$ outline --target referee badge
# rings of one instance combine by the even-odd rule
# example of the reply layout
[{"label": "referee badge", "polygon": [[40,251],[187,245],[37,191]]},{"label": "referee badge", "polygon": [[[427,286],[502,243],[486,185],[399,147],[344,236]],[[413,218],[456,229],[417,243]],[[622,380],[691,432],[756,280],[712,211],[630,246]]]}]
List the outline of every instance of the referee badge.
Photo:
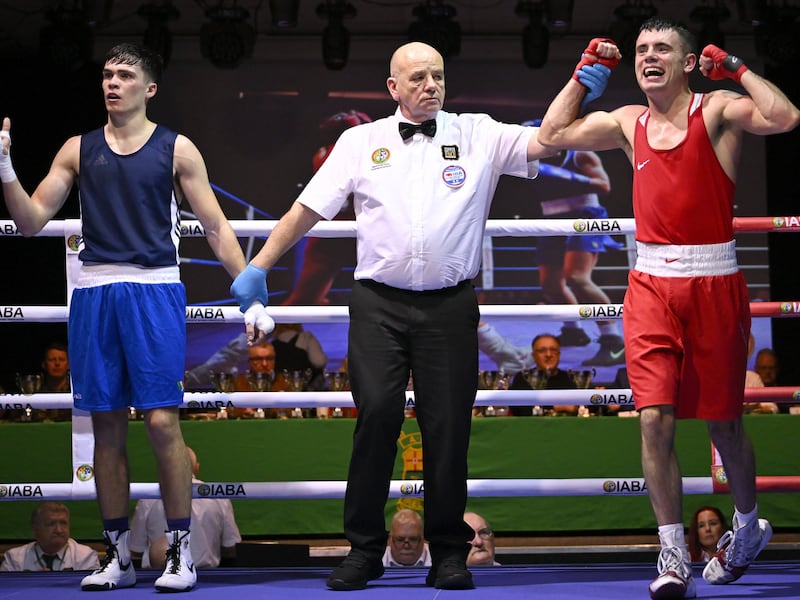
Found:
[{"label": "referee badge", "polygon": [[448,160],[459,160],[459,151],[457,145],[442,145],[441,148],[443,159]]},{"label": "referee badge", "polygon": [[462,186],[466,179],[466,174],[464,168],[458,165],[446,166],[442,173],[442,177],[444,182],[448,187],[455,188]]}]

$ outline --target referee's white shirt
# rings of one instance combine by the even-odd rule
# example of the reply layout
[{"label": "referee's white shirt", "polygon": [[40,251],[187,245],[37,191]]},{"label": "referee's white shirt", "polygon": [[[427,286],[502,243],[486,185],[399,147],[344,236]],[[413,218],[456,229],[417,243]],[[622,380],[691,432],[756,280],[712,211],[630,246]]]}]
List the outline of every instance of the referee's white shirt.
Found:
[{"label": "referee's white shirt", "polygon": [[404,142],[398,132],[398,123],[405,120],[397,109],[395,115],[348,129],[340,137],[330,155],[299,196],[298,201],[327,219],[335,217],[352,192],[357,226],[357,262],[354,279],[370,279],[397,288],[418,291],[446,288],[475,277],[480,269],[482,241],[493,195],[501,174],[533,179],[538,173],[538,161],[527,162],[527,146],[530,137],[537,129],[499,122],[484,114],[457,114],[441,111],[436,115],[437,131],[432,139],[419,132]]}]

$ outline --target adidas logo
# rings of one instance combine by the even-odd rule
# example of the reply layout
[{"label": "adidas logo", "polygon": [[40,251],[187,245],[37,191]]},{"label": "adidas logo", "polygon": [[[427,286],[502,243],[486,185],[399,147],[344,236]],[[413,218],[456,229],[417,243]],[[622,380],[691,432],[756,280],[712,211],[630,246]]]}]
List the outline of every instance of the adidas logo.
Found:
[{"label": "adidas logo", "polygon": [[100,154],[95,160],[93,164],[93,166],[103,166],[108,164],[107,160],[103,154]]}]

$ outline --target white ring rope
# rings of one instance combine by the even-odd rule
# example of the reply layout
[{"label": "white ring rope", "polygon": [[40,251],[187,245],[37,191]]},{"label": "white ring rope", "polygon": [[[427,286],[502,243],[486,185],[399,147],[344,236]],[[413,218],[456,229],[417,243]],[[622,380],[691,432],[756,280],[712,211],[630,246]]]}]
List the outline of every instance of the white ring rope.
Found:
[{"label": "white ring rope", "polygon": [[[549,236],[572,234],[595,235],[599,233],[616,234],[627,234],[636,232],[634,218],[603,219],[491,219],[487,221],[485,235],[494,237]],[[737,217],[733,219],[734,231],[738,233],[773,232],[787,232],[800,231],[800,216],[784,216],[780,217]],[[308,233],[309,237],[331,238],[356,236],[356,221],[335,220],[318,222]],[[278,221],[274,220],[229,220],[237,235],[248,237],[263,237],[270,233]],[[37,236],[61,237],[68,233],[80,231],[80,221],[75,218],[61,221],[50,221]],[[186,220],[181,222],[181,237],[204,237],[205,233],[198,220]],[[7,236],[20,236],[14,220],[0,220],[0,234]]]},{"label": "white ring rope", "polygon": [[[643,478],[629,477],[606,477],[573,479],[467,479],[467,489],[469,497],[618,496],[647,495],[647,488]],[[346,487],[346,481],[291,481],[287,482],[207,482],[193,484],[193,498],[226,499],[344,499]],[[37,500],[60,500],[91,499],[90,490],[95,489],[91,483],[82,490],[76,490],[71,483],[0,483],[0,501]],[[800,476],[767,476],[757,478],[758,492],[789,493],[800,491]],[[682,477],[683,493],[689,495],[727,493],[725,486],[715,485],[713,477]],[[388,498],[424,498],[424,481],[418,480],[391,480]],[[160,499],[158,483],[130,483],[130,499]]]},{"label": "white ring rope", "polygon": [[[185,392],[182,408],[218,409],[223,408],[291,408],[354,407],[351,391],[254,392],[244,391],[227,393],[219,392]],[[602,389],[526,390],[478,390],[474,406],[543,406],[566,405],[599,406],[616,405],[633,406],[633,396],[631,390],[626,388]],[[65,409],[73,407],[72,395],[65,393],[37,393],[32,395],[14,394],[0,394],[0,407],[8,409]],[[769,387],[765,388],[745,388],[745,400],[751,402],[767,401],[793,403],[800,401],[800,387]],[[413,405],[414,391],[405,391],[406,403]]]},{"label": "white ring rope", "polygon": [[[494,320],[517,320],[523,318],[547,321],[561,321],[566,320],[585,321],[622,319],[623,304],[585,304],[581,305],[480,305],[481,319]],[[276,322],[283,323],[303,322],[308,323],[345,323],[349,321],[348,306],[268,306],[267,311]],[[10,306],[0,306],[0,322],[66,322],[68,318],[68,308],[47,306]],[[242,315],[238,308],[231,306],[186,306],[186,323],[220,323],[243,324]],[[752,317],[792,318],[800,316],[800,301],[775,301],[771,302],[750,302]]]}]

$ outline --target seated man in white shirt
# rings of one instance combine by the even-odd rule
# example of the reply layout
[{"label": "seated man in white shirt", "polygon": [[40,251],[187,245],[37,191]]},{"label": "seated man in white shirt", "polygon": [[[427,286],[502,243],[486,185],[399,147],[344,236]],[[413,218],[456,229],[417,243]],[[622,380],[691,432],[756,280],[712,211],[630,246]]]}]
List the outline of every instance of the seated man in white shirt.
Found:
[{"label": "seated man in white shirt", "polygon": [[410,509],[401,509],[395,513],[392,519],[390,532],[387,547],[382,560],[384,567],[431,567],[431,560],[428,545],[423,538],[423,527],[421,515]]},{"label": "seated man in white shirt", "polygon": [[[233,563],[237,543],[241,541],[240,533],[234,518],[233,508],[229,499],[192,499],[192,553],[195,566],[201,568],[217,568],[223,563]],[[166,534],[166,520],[163,503],[160,499],[156,500],[138,500],[131,525],[130,542],[131,555],[135,559],[141,558],[142,568],[164,569],[166,564],[166,553],[168,546]],[[193,483],[201,482],[197,477],[199,465],[196,455],[192,449],[187,446],[192,467]]]},{"label": "seated man in white shirt", "polygon": [[67,506],[59,502],[45,501],[37,505],[32,514],[31,525],[35,540],[27,544],[7,550],[0,566],[0,571],[64,571],[93,570],[99,568],[99,561],[97,553],[93,548],[78,543],[70,537],[70,514]]},{"label": "seated man in white shirt", "polygon": [[495,559],[495,540],[494,533],[486,519],[477,513],[467,511],[464,515],[464,520],[474,530],[475,534],[471,542],[471,547],[466,560],[467,566],[501,566]]}]

